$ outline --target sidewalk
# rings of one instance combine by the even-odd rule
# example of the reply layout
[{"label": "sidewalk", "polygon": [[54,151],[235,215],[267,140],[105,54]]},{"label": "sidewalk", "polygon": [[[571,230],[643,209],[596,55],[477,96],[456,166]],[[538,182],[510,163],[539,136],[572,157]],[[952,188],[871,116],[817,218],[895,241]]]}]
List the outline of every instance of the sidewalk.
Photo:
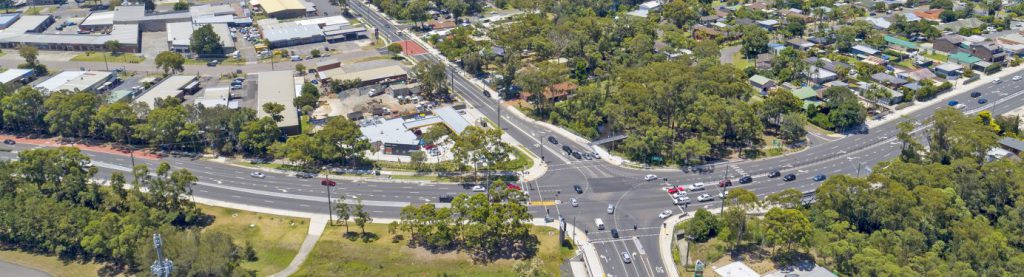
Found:
[{"label": "sidewalk", "polygon": [[[567,231],[566,235],[571,239],[575,238],[573,244],[580,248],[576,251],[582,251],[586,267],[591,277],[605,276],[605,272],[603,266],[600,262],[601,260],[595,246],[588,241],[590,241],[585,232],[579,228],[575,228],[570,222],[566,224]],[[534,218],[532,224],[539,226],[545,226],[558,229],[558,221],[549,222],[544,222],[544,219],[540,219]],[[670,275],[674,277],[679,275]]]},{"label": "sidewalk", "polygon": [[[132,155],[129,151],[111,147],[109,143],[99,144],[77,143],[64,143],[60,142],[55,138],[33,138],[19,137],[12,135],[0,134],[0,140],[11,139],[19,143],[35,145],[46,147],[60,147],[64,146],[77,148],[83,151],[97,152],[102,153],[127,156]],[[134,151],[134,157],[149,160],[157,160],[161,158],[161,156],[143,151]]]}]

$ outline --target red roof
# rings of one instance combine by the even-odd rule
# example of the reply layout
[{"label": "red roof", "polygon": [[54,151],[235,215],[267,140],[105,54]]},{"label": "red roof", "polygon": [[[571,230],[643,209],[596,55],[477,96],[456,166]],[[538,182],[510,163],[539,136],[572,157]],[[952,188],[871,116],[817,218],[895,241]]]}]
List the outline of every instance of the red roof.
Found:
[{"label": "red roof", "polygon": [[914,11],[913,13],[919,17],[923,19],[929,20],[932,21],[940,21],[940,18],[939,20],[940,14],[945,10],[941,9],[932,9],[928,10],[922,10]]}]

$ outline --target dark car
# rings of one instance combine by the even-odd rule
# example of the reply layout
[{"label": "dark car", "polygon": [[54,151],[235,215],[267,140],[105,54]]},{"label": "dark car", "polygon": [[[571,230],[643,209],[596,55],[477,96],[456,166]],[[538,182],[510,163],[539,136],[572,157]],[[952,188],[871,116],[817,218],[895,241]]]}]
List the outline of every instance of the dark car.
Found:
[{"label": "dark car", "polygon": [[549,136],[548,139],[549,142],[553,144],[559,144],[558,140],[554,137],[553,136]]},{"label": "dark car", "polygon": [[744,176],[740,178],[739,181],[742,184],[751,183],[753,180],[751,176]]},{"label": "dark car", "polygon": [[207,66],[213,67],[218,65],[219,63],[219,61],[217,60],[212,60],[207,63]]},{"label": "dark car", "polygon": [[826,176],[822,174],[819,174],[813,177],[814,182],[815,181],[823,181],[827,178]]},{"label": "dark car", "polygon": [[972,98],[976,98],[980,96],[981,96],[981,92],[974,91],[976,92],[971,92],[970,95]]},{"label": "dark car", "polygon": [[2,141],[4,142],[2,143],[9,145],[13,145],[17,143],[14,140],[10,139],[6,139]]},{"label": "dark car", "polygon": [[483,92],[482,90],[483,95],[486,97],[490,98],[491,96],[491,95],[488,91],[484,90]]},{"label": "dark car", "polygon": [[581,155],[585,158],[584,159],[588,160],[592,160],[593,158],[591,154],[589,153],[584,153]]},{"label": "dark car", "polygon": [[613,228],[612,230],[611,228],[611,234],[613,238],[619,238],[619,234],[618,230]]},{"label": "dark car", "polygon": [[979,99],[978,99],[977,103],[980,104],[986,104],[988,102],[987,99],[983,98]]},{"label": "dark car", "polygon": [[796,175],[794,174],[788,174],[783,177],[784,182],[785,181],[792,181],[796,179]]},{"label": "dark car", "polygon": [[579,185],[573,185],[574,189],[578,194],[582,194],[583,192],[583,190],[581,186]]},{"label": "dark car", "polygon": [[776,171],[778,170],[770,172],[768,176],[769,178],[773,178],[781,176],[781,175],[780,171]]},{"label": "dark car", "polygon": [[732,186],[732,181],[728,179],[724,179],[719,182],[719,187],[725,187]]},{"label": "dark car", "polygon": [[563,145],[561,149],[567,153],[571,154],[573,152],[572,148],[567,145]]},{"label": "dark car", "polygon": [[454,197],[454,195],[446,194],[447,195],[443,195],[439,196],[439,202],[444,203],[450,203],[453,201]]},{"label": "dark car", "polygon": [[308,172],[299,172],[295,174],[296,177],[301,178],[306,178],[306,179],[315,177],[315,174]]},{"label": "dark car", "polygon": [[573,151],[572,156],[577,159],[582,159],[582,155],[578,152],[574,152]]},{"label": "dark car", "polygon": [[953,107],[951,106],[955,106],[960,103],[959,102],[955,100],[951,100],[947,102],[947,105]]}]

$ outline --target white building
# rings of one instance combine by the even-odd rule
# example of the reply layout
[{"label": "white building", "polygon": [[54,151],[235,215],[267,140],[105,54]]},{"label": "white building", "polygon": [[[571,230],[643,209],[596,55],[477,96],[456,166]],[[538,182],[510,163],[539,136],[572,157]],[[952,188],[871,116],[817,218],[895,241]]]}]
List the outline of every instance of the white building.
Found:
[{"label": "white building", "polygon": [[101,92],[110,87],[107,84],[112,82],[115,78],[114,72],[92,71],[64,71],[34,86],[45,94],[62,90],[75,91],[94,91]]}]

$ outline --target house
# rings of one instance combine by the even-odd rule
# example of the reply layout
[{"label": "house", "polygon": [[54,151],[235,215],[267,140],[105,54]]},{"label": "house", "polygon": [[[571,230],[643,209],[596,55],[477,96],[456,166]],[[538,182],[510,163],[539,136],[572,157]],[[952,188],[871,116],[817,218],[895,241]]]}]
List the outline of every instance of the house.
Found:
[{"label": "house", "polygon": [[853,46],[851,49],[851,53],[855,55],[872,56],[877,55],[880,51],[874,48],[861,44],[860,44]]},{"label": "house", "polygon": [[962,72],[963,68],[962,66],[954,63],[945,63],[935,67],[935,73],[945,76],[950,77],[956,77],[960,76],[961,72]]},{"label": "house", "polygon": [[[557,102],[565,100],[570,95],[576,90],[578,86],[574,83],[570,82],[562,82],[549,86],[543,90],[543,94],[546,101],[553,102]],[[520,98],[524,100],[531,100],[532,92],[520,92]]]},{"label": "house", "polygon": [[865,19],[864,20],[873,25],[876,29],[883,30],[887,29],[891,27],[892,23],[885,19],[880,17],[869,17]]},{"label": "house", "polygon": [[780,54],[780,53],[787,47],[783,44],[771,42],[767,44],[767,48],[768,47],[770,52],[776,55]]},{"label": "house", "polygon": [[287,135],[296,135],[301,133],[301,128],[298,113],[298,109],[294,106],[293,101],[296,96],[301,93],[301,84],[297,87],[292,69],[291,70],[279,71],[263,72],[257,73],[257,88],[256,103],[257,117],[270,116],[261,107],[268,103],[277,103],[283,105],[285,109],[280,113],[281,119],[277,124],[280,130]]},{"label": "house", "polygon": [[967,53],[961,52],[949,55],[948,54],[947,61],[963,65],[971,65],[978,62],[982,60],[982,59]]},{"label": "house", "polygon": [[1014,55],[1019,56],[1024,54],[1024,35],[1017,33],[1010,33],[996,38],[996,41],[1000,48],[1002,48],[1009,55]]},{"label": "house", "polygon": [[755,68],[759,70],[763,70],[771,68],[771,63],[774,58],[774,55],[770,53],[761,53],[763,54],[758,54],[755,60]]},{"label": "house", "polygon": [[933,45],[933,49],[950,54],[965,51],[962,45],[966,41],[966,37],[961,35],[953,34],[948,34],[934,40]]},{"label": "house", "polygon": [[780,24],[778,20],[770,19],[766,20],[755,21],[757,25],[768,30],[773,30]]},{"label": "house", "polygon": [[707,15],[699,17],[698,22],[702,24],[710,24],[715,22],[722,18],[721,17],[715,14],[709,14],[711,15]]},{"label": "house", "polygon": [[440,31],[441,30],[446,30],[454,28],[457,26],[456,22],[453,20],[432,20],[424,23],[424,25],[434,30]]},{"label": "house", "polygon": [[910,52],[915,51],[919,49],[918,45],[912,42],[902,39],[894,37],[889,35],[885,35],[884,38],[889,48],[899,50],[905,52]]},{"label": "house", "polygon": [[644,17],[644,18],[648,17],[649,13],[656,10],[660,9],[661,5],[660,1],[649,1],[642,3],[634,10],[627,13],[627,14],[640,17]]},{"label": "house", "polygon": [[851,68],[851,66],[845,63],[841,62],[837,62],[826,58],[808,57],[803,60],[809,65],[820,67],[824,69],[835,73],[839,73],[841,68]]},{"label": "house", "polygon": [[831,71],[821,68],[814,66],[810,66],[804,74],[813,82],[817,84],[822,84],[833,81],[838,79],[838,75]]},{"label": "house", "polygon": [[717,38],[721,36],[722,32],[702,25],[695,25],[693,28],[693,32],[692,36],[696,39],[713,39]]},{"label": "house", "polygon": [[871,75],[871,79],[878,83],[886,86],[895,87],[901,86],[909,82],[905,79],[892,75],[883,72],[879,72]]},{"label": "house", "polygon": [[985,42],[975,43],[971,45],[970,50],[971,55],[975,56],[985,61],[996,63],[1000,63],[1005,61],[1007,54],[997,45],[991,41],[983,41]]},{"label": "house", "polygon": [[913,14],[920,18],[928,21],[937,22],[941,22],[940,15],[944,10],[942,9],[929,9],[927,10],[918,10],[913,12]]},{"label": "house", "polygon": [[908,13],[903,13],[904,19],[905,17],[906,22],[916,22],[921,20],[921,18],[912,12],[906,12]]},{"label": "house", "polygon": [[804,108],[818,107],[821,103],[821,99],[816,91],[812,88],[808,86],[804,86],[790,91],[794,96],[800,99],[804,102]]},{"label": "house", "polygon": [[1009,157],[1015,157],[1016,155],[1009,151],[1001,148],[996,147],[992,147],[986,152],[985,159],[986,162],[991,162]]},{"label": "house", "polygon": [[1024,150],[1024,142],[1018,139],[1007,137],[1002,137],[998,142],[1001,147],[1006,150],[1014,154],[1019,156]]},{"label": "house", "polygon": [[718,276],[729,277],[762,277],[758,273],[742,262],[738,261],[714,269],[714,271]]},{"label": "house", "polygon": [[940,31],[958,32],[962,29],[970,29],[979,28],[985,24],[984,22],[977,18],[974,17],[970,17],[951,22],[939,24],[937,27]]},{"label": "house", "polygon": [[789,45],[800,50],[805,50],[805,51],[815,46],[815,44],[804,39],[800,38],[793,38],[786,41],[788,45]]},{"label": "house", "polygon": [[762,94],[766,94],[767,90],[768,90],[776,86],[775,81],[761,75],[754,75],[748,79],[748,82],[754,87],[758,89]]},{"label": "house", "polygon": [[919,69],[907,71],[906,72],[896,73],[897,78],[898,77],[920,81],[927,80],[936,79],[937,77],[932,71],[927,68],[919,68]]}]

